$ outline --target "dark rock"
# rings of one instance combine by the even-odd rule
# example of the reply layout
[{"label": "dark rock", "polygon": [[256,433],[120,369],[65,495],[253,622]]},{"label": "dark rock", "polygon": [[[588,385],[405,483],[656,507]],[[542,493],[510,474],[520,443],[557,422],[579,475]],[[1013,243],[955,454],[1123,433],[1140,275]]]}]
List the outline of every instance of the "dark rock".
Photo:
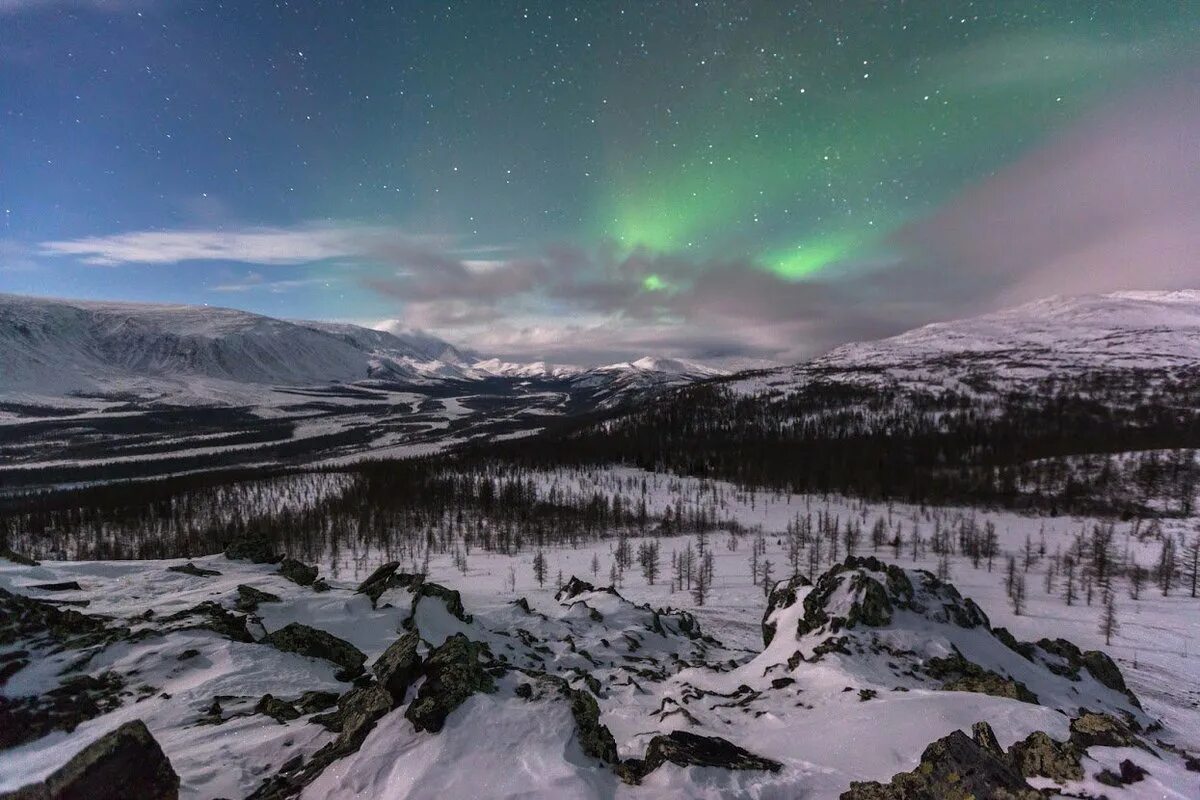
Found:
[{"label": "dark rock", "polygon": [[317,578],[312,585],[313,591],[318,593],[327,592],[331,588],[324,578]]},{"label": "dark rock", "polygon": [[6,547],[0,547],[0,558],[4,558],[15,563],[26,566],[40,566],[40,563],[34,559],[18,553]]},{"label": "dark rock", "polygon": [[576,577],[572,576],[565,585],[559,588],[555,595],[556,602],[564,603],[582,594],[590,592],[599,591],[619,596],[615,589],[611,586],[605,587],[596,587],[591,584]]},{"label": "dark rock", "polygon": [[318,573],[317,568],[291,558],[286,558],[280,563],[279,574],[297,584],[303,586],[310,586],[316,581]]},{"label": "dark rock", "polygon": [[194,648],[190,648],[185,650],[178,655],[177,660],[182,661],[186,661],[199,655],[200,651]]},{"label": "dark rock", "polygon": [[0,796],[4,800],[130,800],[177,800],[180,781],[163,751],[141,720],[134,720],[105,735],[86,747],[43,781]]},{"label": "dark rock", "polygon": [[668,761],[679,766],[700,766],[739,770],[757,770],[777,772],[783,767],[778,762],[758,756],[720,737],[703,736],[685,731],[677,730],[665,735],[658,735],[652,738],[643,759],[631,759],[625,762],[619,772],[626,781],[636,784],[643,778]]},{"label": "dark rock", "polygon": [[338,698],[336,711],[314,717],[313,721],[333,731],[341,733],[348,741],[357,738],[360,732],[365,739],[364,728],[371,726],[394,706],[391,697],[379,684],[372,684],[366,687],[355,687]]},{"label": "dark rock", "polygon": [[378,681],[391,695],[395,703],[402,703],[409,687],[420,673],[421,660],[417,653],[420,637],[416,631],[410,631],[391,644],[372,665],[371,669]]},{"label": "dark rock", "polygon": [[527,700],[532,698],[533,692],[533,686],[529,683],[521,683],[514,690],[515,695]]},{"label": "dark rock", "polygon": [[570,709],[576,725],[578,740],[584,753],[611,765],[616,765],[620,763],[615,740],[608,728],[600,722],[600,712],[598,704],[592,695],[583,691],[567,688],[566,693],[570,703]]},{"label": "dark rock", "polygon": [[227,558],[247,560],[257,564],[275,564],[282,560],[282,556],[277,553],[272,542],[264,536],[250,535],[235,539],[227,545],[224,554]]},{"label": "dark rock", "polygon": [[956,650],[950,656],[927,659],[923,665],[924,671],[932,678],[943,681],[942,689],[946,691],[959,691],[979,693],[1037,704],[1038,698],[1021,682],[986,669],[968,660]]},{"label": "dark rock", "polygon": [[280,602],[280,598],[276,595],[263,591],[251,586],[242,584],[237,586],[238,598],[234,606],[240,611],[247,612],[256,612],[259,603]]},{"label": "dark rock", "polygon": [[263,714],[272,718],[282,724],[298,718],[300,714],[293,705],[277,698],[270,694],[266,694],[259,700],[254,709],[255,714]]},{"label": "dark rock", "polygon": [[352,644],[325,631],[298,623],[291,623],[268,635],[262,642],[285,652],[291,652],[306,656],[328,660],[342,668],[337,677],[341,680],[350,680],[362,674],[366,656]]},{"label": "dark rock", "polygon": [[400,566],[398,562],[387,562],[379,567],[356,589],[356,593],[366,594],[374,604],[382,593],[388,588],[388,581]]},{"label": "dark rock", "polygon": [[64,582],[59,582],[36,584],[28,585],[22,588],[32,589],[49,592],[74,591],[80,591],[83,589],[77,581],[66,581]]},{"label": "dark rock", "polygon": [[63,680],[57,687],[38,696],[20,697],[0,696],[0,750],[35,740],[53,731],[73,731],[79,724],[114,710],[122,704],[121,692],[125,687],[124,679],[117,672],[105,672],[98,676],[76,675]]},{"label": "dark rock", "polygon": [[1101,783],[1113,787],[1119,787],[1139,782],[1145,779],[1149,774],[1147,770],[1128,759],[1120,761],[1118,774],[1106,769],[1096,775],[1096,780]]},{"label": "dark rock", "polygon": [[481,657],[487,655],[487,645],[469,640],[458,632],[429,654],[423,669],[425,680],[405,714],[417,730],[436,733],[443,727],[446,717],[472,694],[495,691],[494,680],[479,661]]},{"label": "dark rock", "polygon": [[1121,747],[1137,747],[1150,749],[1122,722],[1111,715],[1086,712],[1070,722],[1070,740],[1078,749],[1085,749],[1094,746]]},{"label": "dark rock", "polygon": [[1070,742],[1058,742],[1042,731],[1037,731],[1010,747],[1008,755],[1016,769],[1025,777],[1041,777],[1048,778],[1060,784],[1082,779],[1084,774],[1080,761],[1080,751]]},{"label": "dark rock", "polygon": [[422,582],[416,585],[412,608],[414,615],[418,604],[422,598],[435,598],[441,600],[452,615],[464,622],[472,622],[472,617],[466,614],[459,592],[435,583]]},{"label": "dark rock", "polygon": [[888,784],[873,782],[855,782],[841,796],[841,800],[1041,800],[1041,793],[1033,789],[1003,755],[997,753],[998,747],[989,726],[983,725],[975,728],[976,740],[957,730],[929,745],[922,754],[920,763],[914,771],[896,774]]},{"label": "dark rock", "polygon": [[218,576],[221,574],[219,571],[197,567],[192,562],[188,562],[184,565],[168,567],[167,570],[173,572],[185,574],[198,577],[207,577]]},{"label": "dark rock", "polygon": [[305,691],[294,704],[303,714],[310,714],[325,710],[333,706],[338,702],[339,697],[336,693],[321,691]]}]

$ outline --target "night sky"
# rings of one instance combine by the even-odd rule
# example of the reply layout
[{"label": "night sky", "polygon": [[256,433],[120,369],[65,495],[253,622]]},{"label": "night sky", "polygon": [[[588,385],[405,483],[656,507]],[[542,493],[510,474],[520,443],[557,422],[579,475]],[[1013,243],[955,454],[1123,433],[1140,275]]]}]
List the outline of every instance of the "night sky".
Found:
[{"label": "night sky", "polygon": [[800,358],[845,340],[889,334],[923,322],[974,313],[1050,293],[1174,287],[1200,283],[1200,100],[1197,50],[1200,4],[1189,2],[642,2],[167,2],[0,0],[0,290],[69,297],[209,303],[277,315],[423,327],[486,352],[584,363],[645,354]]}]

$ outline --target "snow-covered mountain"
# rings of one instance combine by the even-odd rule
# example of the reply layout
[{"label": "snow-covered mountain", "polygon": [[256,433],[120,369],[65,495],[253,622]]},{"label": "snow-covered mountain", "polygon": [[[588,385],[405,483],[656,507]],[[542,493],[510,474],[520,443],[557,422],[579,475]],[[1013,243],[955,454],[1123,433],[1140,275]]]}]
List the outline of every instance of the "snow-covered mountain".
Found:
[{"label": "snow-covered mountain", "polygon": [[474,381],[492,378],[581,380],[583,389],[612,383],[614,387],[671,384],[725,373],[687,362],[651,358],[589,370],[566,365],[508,362],[460,349],[426,332],[404,329],[393,323],[380,330],[343,323],[282,320],[231,309],[180,305],[79,301],[0,295],[0,393],[51,396],[78,393],[131,394],[164,398],[197,395],[214,398],[210,383],[261,386],[310,386],[367,381],[436,382],[445,380]]},{"label": "snow-covered mountain", "polygon": [[931,324],[882,340],[843,345],[812,361],[773,371],[739,382],[738,388],[746,391],[783,390],[821,375],[868,382],[881,381],[914,384],[955,384],[972,377],[1007,383],[1100,371],[1129,370],[1160,370],[1165,372],[1200,366],[1200,290],[1132,291],[1093,295],[1049,297],[1010,309],[971,318]]}]

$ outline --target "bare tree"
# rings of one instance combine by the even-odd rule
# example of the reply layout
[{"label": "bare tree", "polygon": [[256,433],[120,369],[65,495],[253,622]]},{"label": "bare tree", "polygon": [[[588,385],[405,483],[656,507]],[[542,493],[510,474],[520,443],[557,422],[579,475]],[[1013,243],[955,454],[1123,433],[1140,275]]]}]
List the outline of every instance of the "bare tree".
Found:
[{"label": "bare tree", "polygon": [[1019,616],[1023,615],[1025,608],[1026,587],[1024,575],[1018,574],[1014,582],[1011,596],[1013,611],[1014,615]]},{"label": "bare tree", "polygon": [[1111,638],[1119,631],[1119,622],[1118,622],[1114,595],[1110,592],[1102,614],[1100,628],[1100,633],[1105,636],[1106,645],[1111,645]]}]

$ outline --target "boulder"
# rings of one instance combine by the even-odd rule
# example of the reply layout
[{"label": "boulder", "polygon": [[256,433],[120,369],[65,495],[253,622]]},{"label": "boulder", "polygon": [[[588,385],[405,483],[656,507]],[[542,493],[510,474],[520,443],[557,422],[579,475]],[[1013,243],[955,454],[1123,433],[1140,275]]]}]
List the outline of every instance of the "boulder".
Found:
[{"label": "boulder", "polygon": [[389,580],[399,567],[399,562],[387,562],[379,567],[364,581],[356,588],[356,593],[366,594],[374,604],[382,593],[386,590]]},{"label": "boulder", "polygon": [[132,797],[141,800],[175,800],[179,795],[180,780],[163,751],[141,720],[134,720],[103,736],[85,748],[42,782],[24,787],[15,792],[0,794],[1,800],[127,800]]},{"label": "boulder", "polygon": [[257,564],[276,564],[283,558],[275,551],[273,543],[264,536],[252,535],[247,535],[235,539],[227,545],[224,554],[227,558],[247,560]]},{"label": "boulder", "polygon": [[310,586],[316,581],[318,573],[317,568],[291,558],[286,558],[280,563],[279,574],[291,581],[302,586]]},{"label": "boulder", "polygon": [[300,714],[293,705],[277,698],[270,694],[266,694],[259,700],[254,709],[255,714],[263,714],[272,718],[281,724],[299,718]]},{"label": "boulder", "polygon": [[1060,784],[1082,779],[1084,774],[1080,761],[1080,754],[1076,747],[1069,742],[1058,742],[1042,731],[1037,731],[1009,748],[1008,755],[1016,769],[1025,777],[1042,777],[1050,779]]},{"label": "boulder", "polygon": [[1080,749],[1084,749],[1094,746],[1119,747],[1137,747],[1148,749],[1146,745],[1121,721],[1109,715],[1089,712],[1085,712],[1079,717],[1072,720],[1070,724],[1070,742]]},{"label": "boulder", "polygon": [[419,634],[415,631],[410,631],[391,644],[372,665],[371,669],[380,685],[389,692],[396,704],[402,703],[409,687],[420,673],[421,660],[417,653],[417,648],[420,641]]},{"label": "boulder", "polygon": [[778,762],[758,756],[720,737],[704,736],[677,729],[665,735],[658,735],[652,738],[643,759],[630,759],[623,764],[620,771],[621,775],[627,782],[636,783],[668,761],[682,767],[691,766],[714,767],[735,770],[756,770],[778,772],[783,766]]},{"label": "boulder", "polygon": [[363,673],[366,656],[352,644],[325,631],[298,623],[291,623],[266,636],[262,642],[283,651],[326,660],[338,665],[341,669],[337,676],[339,680],[350,680]]},{"label": "boulder", "polygon": [[418,604],[422,598],[435,598],[441,600],[452,615],[464,622],[472,622],[472,617],[466,613],[459,592],[435,583],[422,582],[416,585],[412,608],[414,615]]},{"label": "boulder", "polygon": [[270,602],[276,603],[282,601],[278,596],[245,584],[237,586],[238,598],[235,604],[237,610],[248,613],[256,611],[259,603]]},{"label": "boulder", "polygon": [[199,577],[209,577],[218,576],[222,573],[216,570],[207,569],[198,567],[191,562],[182,565],[167,567],[168,571]]},{"label": "boulder", "polygon": [[471,641],[458,632],[431,652],[426,660],[423,670],[425,677],[416,697],[406,710],[405,715],[418,731],[439,732],[442,728],[447,716],[473,694],[483,692],[490,693],[495,691],[494,679],[479,659],[490,655],[485,644]]}]

